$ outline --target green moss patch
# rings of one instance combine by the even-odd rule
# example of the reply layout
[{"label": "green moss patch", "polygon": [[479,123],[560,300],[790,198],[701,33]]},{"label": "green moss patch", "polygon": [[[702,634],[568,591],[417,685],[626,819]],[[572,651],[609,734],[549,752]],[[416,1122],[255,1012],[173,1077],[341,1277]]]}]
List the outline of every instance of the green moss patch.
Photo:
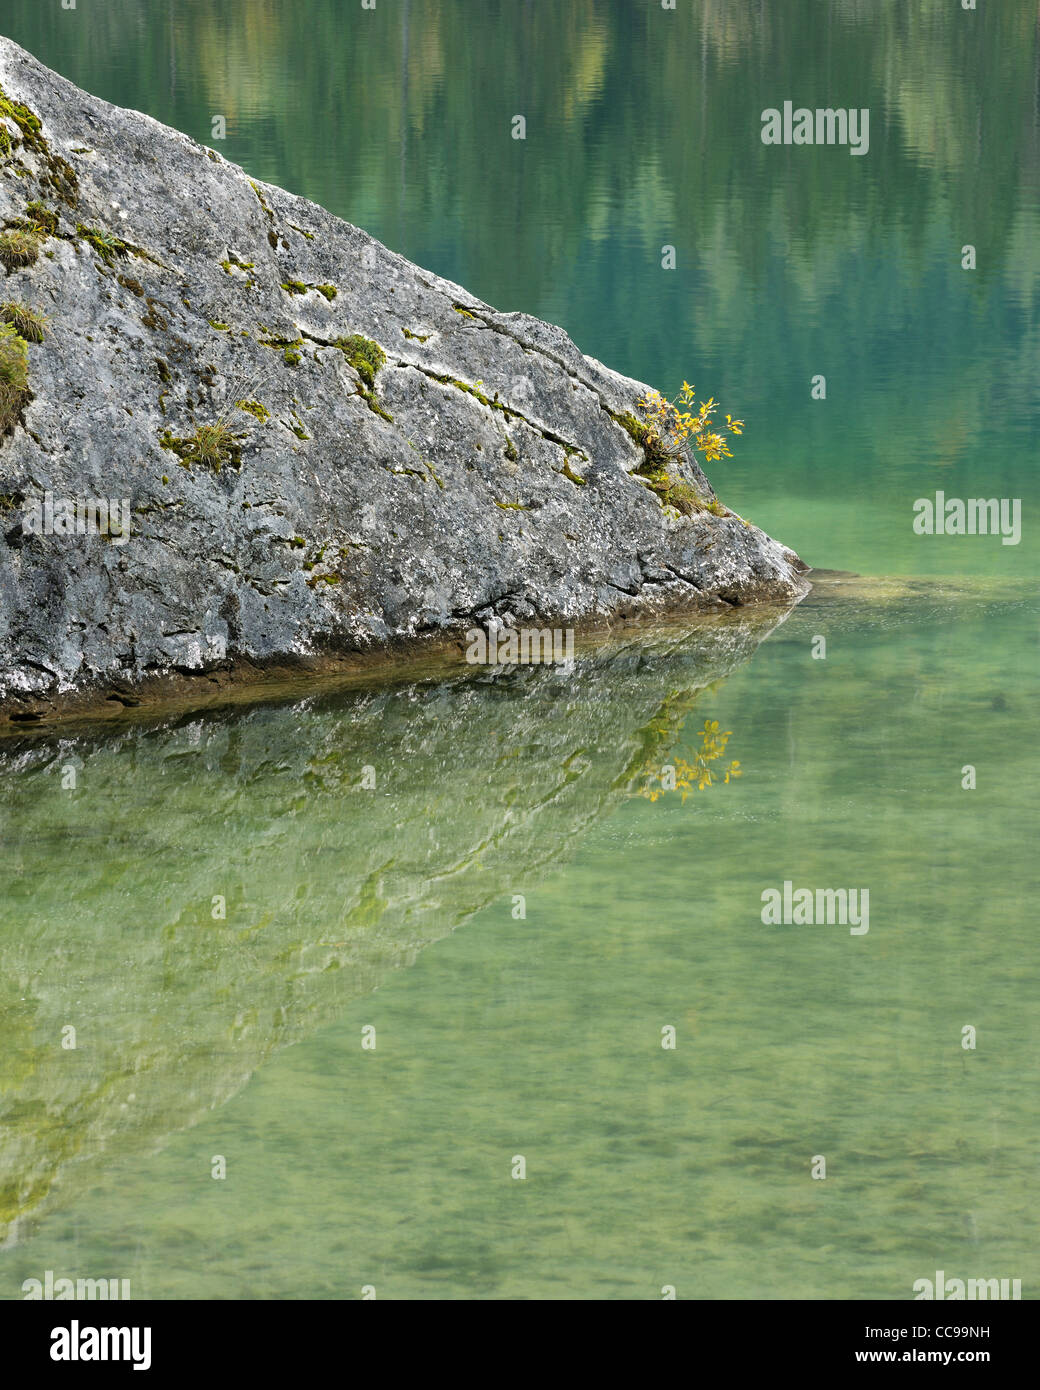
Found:
[{"label": "green moss patch", "polygon": [[369,389],[374,387],[376,374],[382,369],[386,361],[386,354],[379,344],[358,334],[336,339],[332,345],[341,351]]},{"label": "green moss patch", "polygon": [[266,215],[272,221],[274,217],[273,211],[268,204],[258,184],[254,181],[250,180],[250,185]]},{"label": "green moss patch", "polygon": [[32,225],[40,230],[40,234],[52,236],[57,233],[59,225],[58,215],[39,200],[30,200],[26,206],[26,215]]},{"label": "green moss patch", "polygon": [[246,276],[246,288],[252,290],[256,284],[256,279],[248,273],[255,269],[255,263],[242,261],[233,253],[229,253],[228,257],[220,262],[221,267],[227,275],[233,276],[233,269],[242,271]]},{"label": "green moss patch", "polygon": [[394,416],[386,410],[379,401],[374,391],[370,391],[362,388],[358,394],[364,399],[370,410],[388,422],[393,423]]},{"label": "green moss patch", "polygon": [[281,289],[292,295],[304,295],[311,291],[319,292],[330,302],[337,297],[338,291],[336,287],[330,283],[318,284],[293,280],[288,280],[281,283]]},{"label": "green moss patch", "polygon": [[[24,146],[39,156],[43,166],[38,176],[40,183],[51,190],[54,196],[73,207],[78,197],[78,178],[75,170],[62,157],[52,154],[43,132],[42,120],[28,106],[9,97],[0,85],[0,118],[11,122],[17,127],[18,136],[13,138],[5,128],[1,151],[6,158],[10,156],[15,139],[19,139]],[[27,177],[31,172],[23,167],[14,171]]]},{"label": "green moss patch", "polygon": [[379,344],[357,333],[348,337],[337,339],[330,345],[339,349],[361,378],[364,384],[359,393],[373,412],[389,422],[393,422],[393,417],[380,403],[374,389],[375,377],[386,363],[386,354]]},{"label": "green moss patch", "polygon": [[308,441],[311,437],[304,428],[303,423],[299,415],[295,411],[291,411],[292,423],[286,422],[287,426],[301,441]]},{"label": "green moss patch", "polygon": [[291,340],[272,336],[268,336],[257,340],[259,344],[282,352],[284,362],[291,367],[299,364],[301,360],[301,355],[299,350],[303,344],[302,336]]},{"label": "green moss patch", "polygon": [[26,104],[10,99],[0,86],[0,117],[14,121],[27,143],[33,142],[42,133],[42,121]]}]

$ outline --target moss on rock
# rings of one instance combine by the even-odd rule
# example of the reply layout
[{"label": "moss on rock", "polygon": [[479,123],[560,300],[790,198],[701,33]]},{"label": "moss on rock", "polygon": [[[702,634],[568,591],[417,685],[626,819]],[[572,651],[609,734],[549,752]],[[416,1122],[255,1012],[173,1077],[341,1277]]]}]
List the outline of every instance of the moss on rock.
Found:
[{"label": "moss on rock", "polygon": [[382,369],[386,361],[386,354],[379,344],[358,334],[353,334],[348,337],[336,339],[333,345],[343,353],[349,363],[358,373],[365,385],[371,390],[374,386],[376,374]]}]

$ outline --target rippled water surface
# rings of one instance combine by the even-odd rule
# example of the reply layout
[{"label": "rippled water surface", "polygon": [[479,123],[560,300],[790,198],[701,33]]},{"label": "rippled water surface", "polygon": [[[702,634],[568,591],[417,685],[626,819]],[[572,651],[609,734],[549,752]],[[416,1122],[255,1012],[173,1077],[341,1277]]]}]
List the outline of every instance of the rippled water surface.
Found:
[{"label": "rippled water surface", "polygon": [[[711,471],[722,497],[830,574],[794,613],[740,614],[625,633],[583,647],[575,670],[524,669],[490,678],[459,667],[381,689],[315,690],[255,707],[0,744],[0,1298],[42,1273],[130,1279],[134,1297],[432,1297],[707,1297],[907,1298],[923,1276],[1014,1277],[1036,1297],[1037,1009],[1037,501],[1038,69],[1035,4],[1010,0],[969,13],[944,0],[688,2],[678,10],[587,0],[551,5],[386,0],[372,13],[331,0],[112,0],[71,10],[7,0],[4,31],[83,86],[213,143],[212,116],[227,117],[226,155],[256,174],[313,198],[493,303],[560,321],[586,352],[671,392],[688,378],[748,420],[736,458]],[[760,111],[784,103],[871,108],[871,151],[763,147]],[[913,502],[936,493],[1022,499],[1022,538],[915,536]],[[762,923],[762,892],[783,885],[869,890],[869,929]],[[687,764],[692,790],[660,791],[666,768]],[[515,113],[527,114],[527,141],[509,139]]]}]

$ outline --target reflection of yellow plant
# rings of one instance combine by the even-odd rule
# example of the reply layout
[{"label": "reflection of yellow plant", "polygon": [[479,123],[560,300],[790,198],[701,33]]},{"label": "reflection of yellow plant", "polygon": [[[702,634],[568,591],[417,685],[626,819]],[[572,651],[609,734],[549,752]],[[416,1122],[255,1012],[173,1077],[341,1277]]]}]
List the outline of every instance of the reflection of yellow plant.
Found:
[{"label": "reflection of yellow plant", "polygon": [[[681,457],[683,444],[701,450],[706,462],[732,456],[725,434],[714,428],[713,415],[718,407],[714,397],[698,405],[695,400],[695,388],[684,381],[680,392],[673,403],[653,389],[638,403],[649,427],[661,442],[669,455]],[[725,428],[730,434],[739,435],[743,432],[744,422],[727,414]]]},{"label": "reflection of yellow plant", "polygon": [[693,789],[702,790],[711,786],[721,776],[724,785],[742,775],[739,761],[735,760],[714,769],[714,773],[709,765],[718,761],[724,756],[731,731],[721,731],[718,720],[705,720],[701,735],[701,747],[694,753],[691,761],[679,756],[657,769],[648,766],[643,772],[643,784],[638,788],[639,794],[654,802],[667,791],[678,790],[683,803]]}]

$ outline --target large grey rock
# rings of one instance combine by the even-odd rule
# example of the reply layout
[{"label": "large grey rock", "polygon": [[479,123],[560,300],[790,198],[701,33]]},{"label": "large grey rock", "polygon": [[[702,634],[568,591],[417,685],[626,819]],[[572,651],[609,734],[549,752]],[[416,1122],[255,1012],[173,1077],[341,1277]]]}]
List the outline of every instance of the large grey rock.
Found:
[{"label": "large grey rock", "polygon": [[[320,660],[460,631],[478,621],[567,623],[686,605],[798,600],[808,588],[797,556],[733,514],[669,512],[636,473],[644,456],[616,417],[635,414],[645,387],[584,356],[561,330],[520,313],[498,313],[459,287],[422,270],[318,206],[262,183],[177,131],[89,96],[0,37],[0,70],[9,153],[0,159],[0,217],[10,229],[38,201],[58,218],[35,263],[8,271],[3,296],[51,315],[46,340],[29,346],[31,399],[0,447],[0,707],[10,714],[76,691],[104,691],[225,664]],[[51,498],[128,500],[132,522],[129,538],[25,533],[24,520]],[[196,428],[221,423],[240,436],[220,469],[183,455]],[[370,389],[335,341],[355,334],[378,343],[387,356]],[[678,472],[710,502],[715,496],[699,468],[689,461]],[[270,416],[262,421],[234,404],[258,400]]]}]

